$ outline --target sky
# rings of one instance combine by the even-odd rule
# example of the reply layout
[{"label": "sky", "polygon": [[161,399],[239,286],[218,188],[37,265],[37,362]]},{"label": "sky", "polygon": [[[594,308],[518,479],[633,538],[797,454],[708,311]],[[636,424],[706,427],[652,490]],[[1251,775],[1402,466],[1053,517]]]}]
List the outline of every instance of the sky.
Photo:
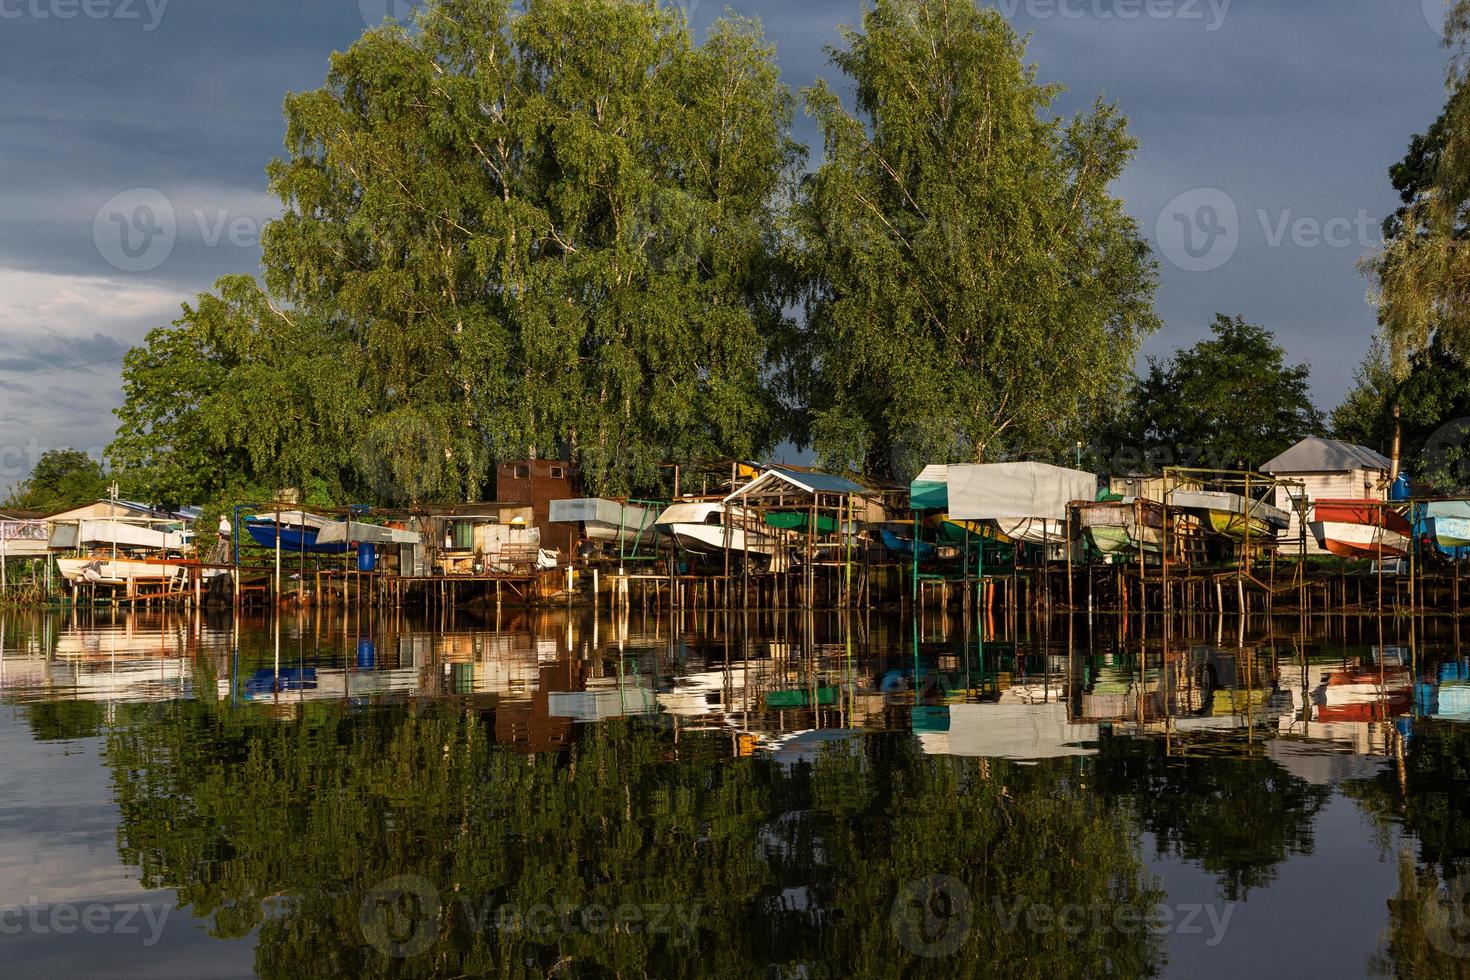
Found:
[{"label": "sky", "polygon": [[[330,52],[345,49],[369,25],[412,9],[402,0],[0,0],[0,398],[0,490],[21,479],[46,449],[72,447],[100,455],[113,434],[123,354],[222,275],[258,271],[260,230],[280,209],[268,192],[264,167],[283,152],[283,96],[322,85]],[[1385,173],[1443,106],[1446,56],[1438,31],[1444,0],[993,0],[1022,35],[1040,79],[1067,86],[1056,111],[1076,114],[1100,96],[1121,105],[1141,146],[1115,190],[1155,248],[1162,274],[1155,306],[1165,325],[1143,350],[1158,357],[1203,338],[1216,312],[1240,316],[1274,330],[1293,361],[1311,364],[1315,400],[1326,410],[1340,402],[1373,334],[1375,318],[1357,263],[1380,244],[1379,226],[1397,202]],[[725,10],[760,18],[775,45],[786,84],[799,89],[821,76],[838,82],[826,59],[840,24],[859,22],[861,0],[669,0],[682,6],[699,34]],[[797,138],[820,149],[811,120],[798,117]]]}]

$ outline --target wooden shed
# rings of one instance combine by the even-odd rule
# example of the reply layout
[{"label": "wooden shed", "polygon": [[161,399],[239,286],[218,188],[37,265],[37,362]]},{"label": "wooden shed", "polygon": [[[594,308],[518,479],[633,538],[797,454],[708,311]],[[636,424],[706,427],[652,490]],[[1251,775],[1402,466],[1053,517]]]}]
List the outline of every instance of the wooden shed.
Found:
[{"label": "wooden shed", "polygon": [[[1261,467],[1261,471],[1273,477],[1301,482],[1304,486],[1309,520],[1311,505],[1320,499],[1387,500],[1391,460],[1368,448],[1336,440],[1313,437],[1303,440]],[[1300,508],[1294,497],[1296,488],[1276,487],[1274,505],[1291,513],[1291,524],[1278,534],[1284,550],[1290,554],[1298,550],[1302,534]],[[1309,530],[1305,535],[1307,554],[1325,554]]]}]

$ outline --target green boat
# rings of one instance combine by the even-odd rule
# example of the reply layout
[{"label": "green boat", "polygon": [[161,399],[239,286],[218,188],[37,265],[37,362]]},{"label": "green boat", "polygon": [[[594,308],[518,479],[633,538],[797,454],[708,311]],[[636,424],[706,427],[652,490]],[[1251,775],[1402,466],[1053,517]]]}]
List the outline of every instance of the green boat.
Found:
[{"label": "green boat", "polygon": [[980,540],[1003,544],[1010,544],[1012,540],[988,522],[955,520],[946,515],[937,515],[929,520],[929,524],[937,533],[940,543],[963,546],[968,538],[972,542]]},{"label": "green boat", "polygon": [[[766,514],[764,519],[768,526],[782,530],[806,532],[809,528],[811,514],[807,511],[777,511]],[[816,523],[816,532],[822,534],[836,533],[839,528],[839,521],[835,516],[819,514]]]}]

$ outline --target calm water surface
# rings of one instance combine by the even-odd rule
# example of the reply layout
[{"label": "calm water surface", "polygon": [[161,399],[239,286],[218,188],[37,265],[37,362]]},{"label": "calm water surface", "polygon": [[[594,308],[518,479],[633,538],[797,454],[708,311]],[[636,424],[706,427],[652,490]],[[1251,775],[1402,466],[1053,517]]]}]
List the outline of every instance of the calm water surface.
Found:
[{"label": "calm water surface", "polygon": [[846,977],[935,975],[1240,977],[1247,970],[1300,975],[1470,976],[1470,668],[1452,620],[1177,621],[1063,618],[1021,628],[855,614],[600,614],[561,610],[422,619],[290,614],[276,621],[169,614],[10,615],[0,624],[0,958],[6,976],[269,977],[336,976]]}]

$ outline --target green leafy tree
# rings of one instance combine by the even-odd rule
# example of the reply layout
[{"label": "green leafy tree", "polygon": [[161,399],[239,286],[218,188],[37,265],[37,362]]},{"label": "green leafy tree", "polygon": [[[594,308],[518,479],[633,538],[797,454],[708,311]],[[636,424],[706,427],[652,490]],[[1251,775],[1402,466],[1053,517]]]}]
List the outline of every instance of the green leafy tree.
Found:
[{"label": "green leafy tree", "polygon": [[1405,471],[1423,486],[1444,493],[1461,492],[1470,487],[1470,458],[1466,454],[1466,440],[1470,433],[1470,366],[1448,348],[1443,337],[1435,336],[1427,347],[1410,356],[1401,374],[1394,370],[1385,346],[1377,342],[1357,374],[1355,387],[1332,415],[1333,428],[1338,437],[1369,446],[1387,454],[1391,450],[1395,423],[1392,409],[1398,405],[1402,460]]},{"label": "green leafy tree", "polygon": [[[1381,311],[1384,337],[1376,340],[1356,374],[1354,387],[1332,416],[1333,429],[1339,436],[1389,453],[1394,433],[1393,407],[1400,407],[1401,449],[1407,470],[1420,482],[1446,493],[1470,487],[1470,461],[1464,442],[1470,431],[1470,371],[1466,362],[1466,349],[1455,328],[1437,329],[1446,311],[1439,299],[1409,315],[1410,290],[1424,287],[1432,281],[1409,283],[1424,270],[1412,271],[1423,249],[1449,261],[1462,246],[1457,243],[1461,230],[1437,244],[1433,215],[1445,190],[1441,185],[1456,154],[1462,159],[1465,151],[1454,146],[1464,110],[1457,104],[1468,96],[1458,91],[1445,111],[1424,134],[1414,135],[1404,159],[1390,168],[1390,178],[1403,204],[1384,224],[1387,249],[1369,267],[1381,278],[1386,297]],[[1470,7],[1457,6],[1451,17],[1463,19]]]},{"label": "green leafy tree", "polygon": [[1138,382],[1131,419],[1123,429],[1155,467],[1174,465],[1222,469],[1255,468],[1307,436],[1320,433],[1325,421],[1310,399],[1308,365],[1287,365],[1285,352],[1270,331],[1235,318],[1217,314],[1209,338],[1164,360],[1150,359],[1148,374]]},{"label": "green leafy tree", "polygon": [[1157,272],[1148,247],[1110,188],[1136,149],[1119,109],[1100,101],[1074,119],[1057,119],[1050,108],[1061,88],[1038,82],[1020,40],[997,10],[978,9],[971,0],[876,0],[830,58],[856,91],[852,110],[825,81],[806,91],[807,108],[824,133],[825,161],[804,186],[798,215],[808,287],[803,342],[787,373],[788,397],[807,409],[803,434],[830,467],[857,465],[875,474],[908,477],[921,461],[980,461],[1069,445],[1125,388],[1140,339],[1158,326],[1151,305]]},{"label": "green leafy tree", "polygon": [[[413,31],[392,25],[369,31],[346,52],[333,56],[325,87],[286,99],[287,155],[268,169],[285,214],[265,230],[263,284],[230,279],[129,363],[124,421],[135,431],[117,450],[131,466],[175,480],[203,455],[238,470],[232,481],[260,485],[319,481],[366,499],[397,501],[476,499],[487,486],[494,458],[572,454],[593,493],[657,486],[664,460],[755,454],[772,442],[774,421],[761,377],[769,338],[785,328],[776,250],[778,209],[802,154],[788,136],[793,100],[754,21],[723,19],[696,45],[681,14],[653,0],[531,0],[518,13],[508,0],[440,0],[423,8]],[[183,375],[201,406],[173,407],[163,395],[169,375]]]},{"label": "green leafy tree", "polygon": [[1448,4],[1444,43],[1454,51],[1447,78],[1449,96],[1443,113],[1424,134],[1414,136],[1405,160],[1390,171],[1404,206],[1385,223],[1386,243],[1383,251],[1365,260],[1363,268],[1376,282],[1380,317],[1396,361],[1425,348],[1438,336],[1446,349],[1463,358],[1470,354],[1470,59],[1466,58],[1470,34],[1470,0],[1455,0]]},{"label": "green leafy tree", "polygon": [[1368,352],[1354,374],[1354,383],[1341,404],[1332,410],[1329,420],[1334,437],[1371,448],[1387,454],[1392,441],[1392,411],[1397,395],[1399,380],[1393,366],[1389,346],[1380,338],[1375,338]]},{"label": "green leafy tree", "polygon": [[74,449],[47,450],[37,461],[30,475],[14,489],[7,502],[7,506],[44,513],[53,513],[94,502],[106,496],[108,480],[100,464],[85,453]]}]

